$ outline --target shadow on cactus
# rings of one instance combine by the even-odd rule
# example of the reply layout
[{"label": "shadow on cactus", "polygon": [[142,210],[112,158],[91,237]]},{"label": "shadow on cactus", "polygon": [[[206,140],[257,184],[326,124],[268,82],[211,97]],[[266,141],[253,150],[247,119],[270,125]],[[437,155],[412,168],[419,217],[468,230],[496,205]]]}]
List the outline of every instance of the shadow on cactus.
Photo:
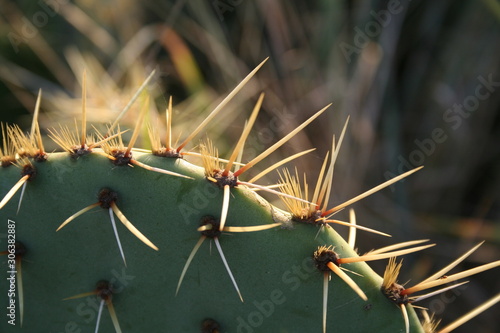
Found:
[{"label": "shadow on cactus", "polygon": [[[249,162],[240,161],[242,150],[260,109],[264,96],[260,96],[228,161],[220,159],[216,148],[208,140],[201,143],[199,152],[183,150],[244,86],[265,62],[261,62],[195,129],[187,128],[189,134],[176,148],[172,141],[172,104],[171,99],[165,115],[167,129],[163,145],[155,124],[147,126],[152,150],[139,149],[135,144],[150,109],[144,83],[136,95],[143,105],[131,138],[125,146],[118,122],[109,125],[105,133],[87,131],[85,77],[83,81],[81,128],[73,132],[66,127],[50,130],[51,136],[63,152],[45,152],[36,112],[31,131],[25,134],[17,125],[2,125],[0,184],[2,232],[6,234],[1,243],[6,250],[2,261],[8,277],[0,283],[5,315],[0,323],[3,332],[34,332],[43,327],[55,332],[341,332],[433,332],[438,329],[431,316],[424,312],[422,325],[410,304],[419,299],[410,296],[414,292],[431,288],[497,267],[500,261],[441,278],[467,255],[416,286],[406,289],[397,283],[397,274],[402,265],[396,265],[394,257],[425,249],[435,244],[411,247],[427,240],[398,243],[360,256],[355,250],[355,229],[388,235],[357,224],[352,209],[350,221],[333,220],[332,215],[420,169],[409,171],[330,209],[326,206],[331,190],[334,166],[347,126],[347,122],[336,146],[334,137],[331,156],[326,155],[313,195],[309,198],[307,181],[300,182],[298,171],[294,175],[285,168],[277,185],[256,184],[261,176],[311,151],[301,152],[269,167],[248,181],[239,179],[328,109],[328,105]],[[389,268],[382,279],[365,262],[390,258]],[[283,197],[286,210],[275,207],[259,195],[258,190]],[[344,240],[331,226],[338,224],[350,227],[349,241]],[[131,232],[119,235],[114,216]],[[498,301],[498,296],[474,313],[481,311]],[[452,288],[452,286],[430,293],[428,297]],[[216,246],[218,255],[212,254],[212,243]]]}]

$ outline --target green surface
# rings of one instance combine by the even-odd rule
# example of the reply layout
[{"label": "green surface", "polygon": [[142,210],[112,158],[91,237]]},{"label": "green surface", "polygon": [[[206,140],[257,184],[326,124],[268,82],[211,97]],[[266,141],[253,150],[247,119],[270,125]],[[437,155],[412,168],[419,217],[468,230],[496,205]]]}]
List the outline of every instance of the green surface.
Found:
[{"label": "green surface", "polygon": [[[34,163],[38,172],[36,178],[28,182],[20,212],[16,214],[19,193],[0,211],[1,233],[5,233],[8,218],[15,221],[17,240],[22,241],[28,249],[22,264],[25,298],[24,327],[7,325],[5,317],[0,321],[1,332],[52,332],[93,332],[96,324],[98,298],[92,297],[62,301],[68,297],[93,290],[100,279],[110,280],[117,289],[112,301],[123,332],[201,332],[201,322],[211,317],[221,324],[221,332],[322,332],[323,275],[313,267],[312,255],[319,245],[333,245],[341,256],[357,255],[332,228],[318,234],[318,226],[291,224],[284,213],[271,206],[255,193],[243,188],[232,188],[227,226],[247,226],[283,222],[284,227],[250,233],[223,233],[220,238],[220,243],[244,299],[243,304],[239,299],[213,241],[206,240],[194,258],[177,296],[175,292],[178,280],[189,254],[200,237],[197,227],[202,216],[212,215],[219,219],[222,202],[222,191],[204,179],[202,169],[180,159],[175,160],[137,153],[134,157],[145,163],[191,176],[194,180],[184,179],[144,170],[138,167],[116,167],[104,156],[92,154],[73,160],[65,153],[53,153],[45,163]],[[351,275],[368,297],[367,303],[334,274],[329,284],[327,332],[404,332],[404,325],[400,310],[386,299],[379,290],[381,279],[365,263],[344,265],[364,277]],[[110,188],[118,193],[117,205],[131,222],[160,249],[156,252],[138,240],[116,219],[118,230],[127,261],[127,267],[123,264],[107,210],[98,207],[77,218],[56,233],[58,226],[72,214],[97,201],[97,194],[103,188]],[[2,197],[20,177],[19,168],[0,168],[0,193]],[[104,308],[99,332],[115,332],[108,312]],[[422,332],[414,314],[410,309],[412,332]],[[1,278],[0,290],[8,290],[7,280]],[[2,309],[7,301],[2,296]]]}]

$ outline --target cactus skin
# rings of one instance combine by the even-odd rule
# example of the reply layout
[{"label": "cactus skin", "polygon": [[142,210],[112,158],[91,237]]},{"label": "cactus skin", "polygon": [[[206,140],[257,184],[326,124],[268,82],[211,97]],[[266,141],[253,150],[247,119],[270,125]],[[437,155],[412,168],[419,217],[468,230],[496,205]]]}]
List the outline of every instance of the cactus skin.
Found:
[{"label": "cactus skin", "polygon": [[[28,182],[20,212],[16,215],[19,192],[0,212],[3,233],[8,219],[15,221],[16,239],[24,243],[27,249],[22,268],[25,301],[23,326],[19,326],[19,308],[15,326],[8,325],[4,315],[0,322],[1,332],[38,332],[42,326],[46,332],[91,332],[95,329],[98,300],[96,296],[67,300],[62,299],[94,290],[96,283],[103,279],[112,282],[116,291],[112,301],[122,332],[200,332],[209,330],[205,320],[211,319],[221,326],[220,332],[322,332],[323,274],[313,266],[312,254],[320,245],[333,245],[341,256],[357,255],[332,228],[325,229],[315,238],[319,227],[291,222],[288,214],[272,206],[252,191],[240,186],[233,189],[226,226],[248,226],[282,222],[284,227],[260,231],[220,235],[220,243],[244,299],[240,301],[217,251],[205,241],[191,263],[177,296],[175,292],[179,277],[189,255],[201,235],[197,230],[202,216],[210,215],[219,219],[223,192],[204,178],[204,170],[181,159],[164,158],[134,151],[135,158],[141,162],[196,178],[190,180],[126,166],[116,167],[106,157],[94,153],[75,159],[64,153],[50,153],[46,162],[34,162],[37,172],[36,178]],[[403,332],[404,324],[400,310],[380,293],[381,278],[363,262],[344,266],[364,276],[351,275],[368,297],[368,302],[363,301],[334,274],[329,284],[327,332]],[[97,195],[103,187],[118,192],[117,205],[131,222],[158,247],[159,251],[152,250],[135,237],[117,219],[117,227],[127,262],[126,268],[120,255],[107,210],[98,207],[80,216],[56,233],[58,226],[72,214],[97,201]],[[20,177],[20,169],[15,167],[0,168],[0,195],[4,196]],[[105,305],[99,327],[99,332],[114,332],[112,321]],[[408,306],[412,332],[423,332],[414,311]],[[6,294],[8,287],[6,279],[0,279],[0,289]]]}]

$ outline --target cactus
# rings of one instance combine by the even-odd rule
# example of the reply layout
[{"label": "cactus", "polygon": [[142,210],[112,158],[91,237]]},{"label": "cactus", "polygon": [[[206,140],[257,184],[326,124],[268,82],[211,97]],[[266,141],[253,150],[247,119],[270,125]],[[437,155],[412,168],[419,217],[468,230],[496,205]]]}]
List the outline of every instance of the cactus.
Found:
[{"label": "cactus", "polygon": [[[386,259],[425,249],[433,244],[415,246],[426,241],[407,242],[359,256],[352,238],[347,242],[331,227],[339,224],[367,231],[374,231],[357,225],[352,210],[350,223],[331,219],[332,214],[417,170],[410,171],[333,208],[326,207],[331,186],[333,168],[346,127],[325,160],[312,200],[297,175],[284,170],[277,190],[241,180],[242,175],[326,110],[322,109],[302,125],[257,157],[233,171],[236,159],[257,116],[263,96],[258,101],[235,149],[227,161],[220,159],[213,145],[206,141],[201,144],[201,163],[198,154],[182,150],[255,73],[258,67],[193,131],[176,149],[170,144],[171,132],[169,125],[164,147],[160,146],[154,127],[150,128],[152,151],[134,147],[148,108],[146,100],[131,140],[125,145],[119,127],[111,125],[107,131],[87,136],[84,90],[82,127],[77,134],[65,129],[51,130],[52,136],[64,152],[45,152],[35,111],[32,131],[26,134],[14,125],[3,126],[2,167],[0,171],[0,218],[6,238],[0,244],[7,250],[2,260],[8,278],[1,279],[2,307],[7,313],[0,322],[1,332],[236,332],[431,332],[419,320],[411,304],[416,299],[406,295],[415,292],[397,284],[397,272],[401,267],[392,258],[383,279],[366,262]],[[258,194],[257,190],[264,190],[284,198],[286,210],[275,207]],[[459,274],[458,279],[498,266],[499,261]],[[441,271],[428,279],[434,287],[448,281],[440,278],[447,272]],[[171,105],[167,111],[167,125],[172,121]]]}]

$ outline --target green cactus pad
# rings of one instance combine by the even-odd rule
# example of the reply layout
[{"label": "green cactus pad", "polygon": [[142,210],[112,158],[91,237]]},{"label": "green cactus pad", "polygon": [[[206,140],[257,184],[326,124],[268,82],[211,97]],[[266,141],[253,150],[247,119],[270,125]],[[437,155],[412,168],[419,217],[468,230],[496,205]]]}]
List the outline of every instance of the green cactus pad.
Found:
[{"label": "green cactus pad", "polygon": [[[240,300],[213,240],[209,238],[205,240],[192,260],[177,295],[176,290],[182,270],[201,233],[197,230],[204,215],[220,219],[223,191],[205,178],[203,169],[182,159],[164,158],[134,151],[134,158],[142,163],[192,177],[188,179],[152,172],[136,166],[116,166],[107,158],[94,152],[76,159],[65,153],[50,153],[46,162],[33,162],[37,172],[36,177],[27,182],[21,209],[16,214],[20,191],[0,210],[1,232],[6,233],[8,220],[15,221],[15,238],[26,246],[27,251],[22,257],[22,276],[24,291],[24,315],[22,328],[20,324],[20,309],[16,307],[16,326],[9,325],[4,315],[0,323],[3,332],[47,332],[94,332],[100,300],[96,295],[65,300],[70,297],[95,290],[98,281],[105,280],[111,283],[114,289],[111,300],[122,332],[217,332],[253,332],[322,332],[323,305],[323,273],[315,268],[312,257],[318,246],[333,245],[342,258],[357,255],[333,229],[293,222],[289,214],[274,207],[254,192],[243,186],[232,188],[226,226],[253,226],[281,223],[280,227],[254,232],[223,232],[218,239],[245,302]],[[327,332],[404,332],[404,323],[400,309],[385,298],[380,291],[381,279],[365,262],[342,265],[363,276],[350,275],[369,298],[365,302],[339,278],[332,273],[328,294]],[[140,232],[159,248],[156,252],[136,237],[115,217],[116,225],[126,259],[126,267],[122,259],[110,220],[109,209],[98,206],[76,218],[56,232],[61,223],[78,211],[97,202],[99,192],[104,188],[110,189],[117,194],[115,204]],[[19,167],[0,168],[0,196],[4,196],[21,177]],[[99,325],[99,332],[115,332],[109,312],[104,305]],[[421,326],[409,305],[411,332],[422,332]],[[4,296],[9,288],[6,278],[0,280],[4,312],[7,304]],[[8,257],[0,257],[5,265]]]}]

